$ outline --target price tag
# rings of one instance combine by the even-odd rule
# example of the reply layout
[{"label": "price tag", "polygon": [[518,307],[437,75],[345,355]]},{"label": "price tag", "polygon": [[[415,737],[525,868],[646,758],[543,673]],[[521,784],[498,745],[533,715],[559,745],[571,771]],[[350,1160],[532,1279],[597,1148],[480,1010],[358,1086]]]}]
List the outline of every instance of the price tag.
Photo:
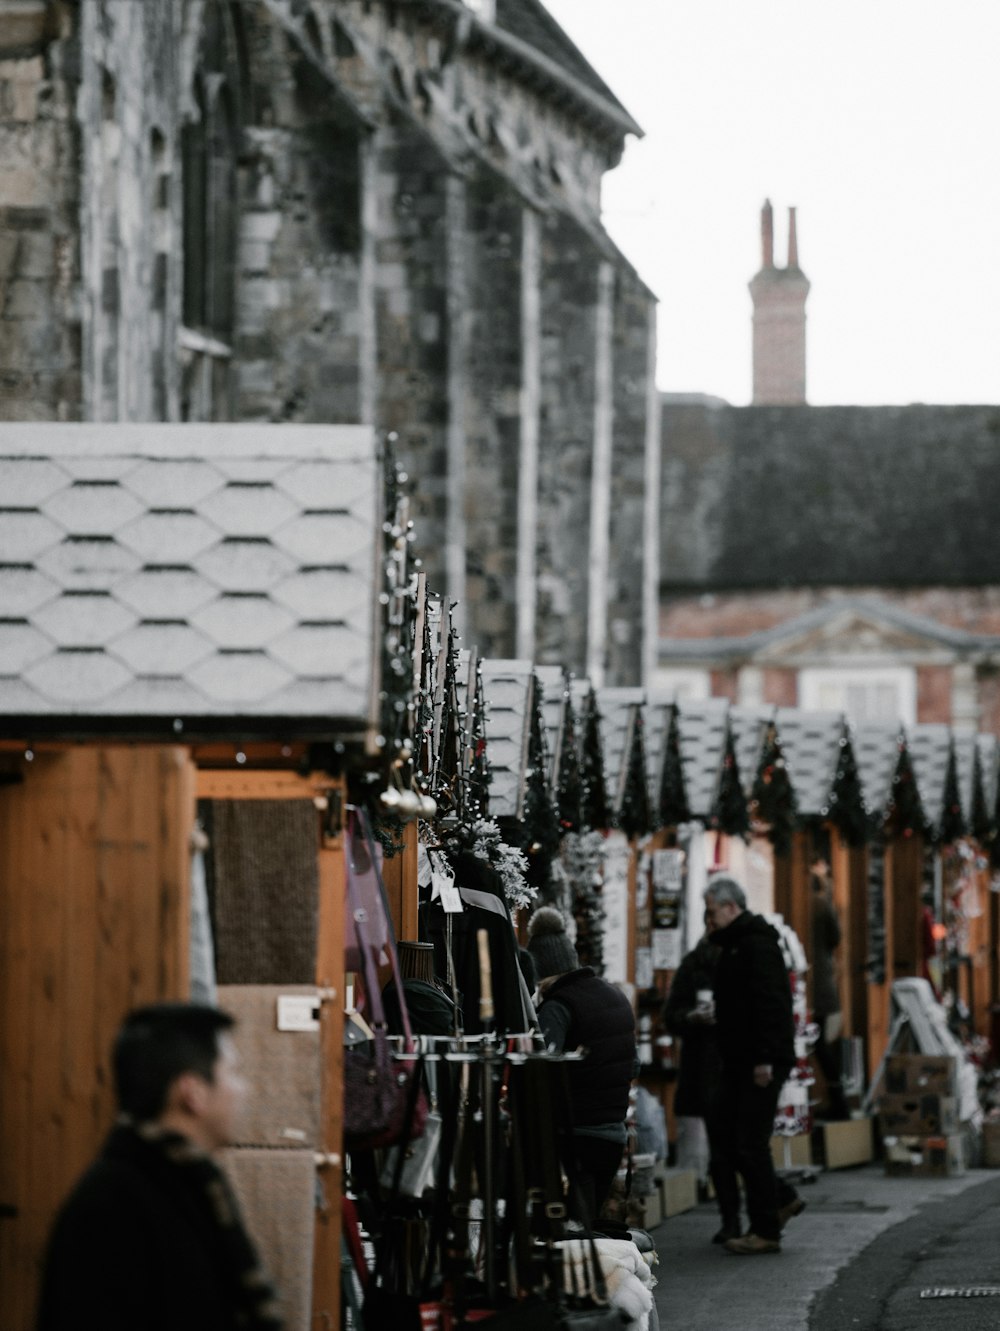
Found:
[{"label": "price tag", "polygon": [[443,908],[446,913],[460,913],[464,909],[459,891],[455,883],[453,871],[443,856],[431,853],[430,857],[432,872],[432,885],[431,900],[440,899]]}]

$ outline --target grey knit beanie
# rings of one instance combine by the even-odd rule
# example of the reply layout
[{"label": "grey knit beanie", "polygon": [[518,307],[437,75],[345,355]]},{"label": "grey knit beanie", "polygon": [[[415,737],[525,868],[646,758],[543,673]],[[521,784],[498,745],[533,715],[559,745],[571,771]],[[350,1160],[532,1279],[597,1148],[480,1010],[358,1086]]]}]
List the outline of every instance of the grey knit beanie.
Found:
[{"label": "grey knit beanie", "polygon": [[577,952],[566,932],[566,922],[560,911],[553,906],[542,906],[529,919],[527,948],[534,960],[539,981],[578,969],[579,963]]}]

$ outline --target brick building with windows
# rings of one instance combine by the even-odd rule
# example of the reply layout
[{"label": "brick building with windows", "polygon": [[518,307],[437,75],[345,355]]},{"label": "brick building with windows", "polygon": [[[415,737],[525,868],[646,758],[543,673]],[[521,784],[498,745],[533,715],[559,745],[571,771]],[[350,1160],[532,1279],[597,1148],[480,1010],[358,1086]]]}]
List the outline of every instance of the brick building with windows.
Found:
[{"label": "brick building with windows", "polygon": [[461,631],[485,655],[562,662],[607,684],[637,684],[652,666],[655,638],[659,450],[653,297],[602,228],[601,182],[638,126],[537,0],[50,0],[0,0],[0,418],[8,420],[368,423],[399,434],[397,451],[413,482],[415,523],[430,586],[457,603]]},{"label": "brick building with windows", "polygon": [[762,268],[750,284],[754,308],[754,399],[746,408],[703,396],[662,396],[661,612],[657,683],[686,697],[721,695],[740,703],[844,710],[856,721],[937,722],[1000,733],[1000,544],[995,523],[1000,504],[1000,406],[814,407],[805,399],[805,303],[809,285],[798,265],[794,212],[790,219],[788,267],[775,268],[770,205],[762,214]]}]

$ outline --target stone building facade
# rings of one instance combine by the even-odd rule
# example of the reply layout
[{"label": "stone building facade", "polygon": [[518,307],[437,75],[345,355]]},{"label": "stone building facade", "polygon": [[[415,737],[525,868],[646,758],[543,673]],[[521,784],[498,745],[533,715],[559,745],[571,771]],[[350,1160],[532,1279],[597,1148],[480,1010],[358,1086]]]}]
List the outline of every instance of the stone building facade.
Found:
[{"label": "stone building facade", "polygon": [[770,208],[762,217],[763,267],[754,279],[754,404],[740,408],[706,396],[664,395],[660,634],[657,685],[687,697],[724,696],[736,702],[844,711],[858,721],[935,722],[1000,733],[1000,551],[995,516],[1000,505],[1000,406],[812,407],[805,404],[805,300],[809,284],[799,268],[793,215],[787,271],[774,268]]},{"label": "stone building facade", "polygon": [[601,182],[638,126],[536,0],[75,0],[0,0],[0,418],[7,420],[365,422],[398,434],[397,452],[411,479],[418,544],[432,586],[457,603],[463,633],[483,654],[557,661],[607,684],[639,683],[652,667],[655,633],[659,409],[654,386],[654,299],[600,224]]}]

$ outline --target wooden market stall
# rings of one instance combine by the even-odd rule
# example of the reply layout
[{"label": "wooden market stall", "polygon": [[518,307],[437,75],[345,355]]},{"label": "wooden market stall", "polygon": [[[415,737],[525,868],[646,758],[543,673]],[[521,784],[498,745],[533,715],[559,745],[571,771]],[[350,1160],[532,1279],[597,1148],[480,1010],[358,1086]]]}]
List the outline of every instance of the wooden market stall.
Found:
[{"label": "wooden market stall", "polygon": [[852,916],[851,933],[857,944],[860,967],[851,973],[858,986],[850,997],[857,1033],[866,1032],[865,1058],[868,1076],[872,1078],[885,1052],[892,1021],[892,984],[895,979],[923,973],[923,910],[921,902],[924,887],[926,819],[905,734],[896,727],[870,724],[859,728],[855,738],[858,763],[871,827],[863,859],[863,877],[856,900],[860,908]]},{"label": "wooden market stall", "polygon": [[[244,1136],[231,1156],[250,1225],[283,1290],[288,1328],[339,1324],[344,880],[340,818],[355,774],[378,772],[380,630],[382,471],[371,430],[353,426],[44,425],[0,426],[0,468],[3,474],[0,661],[0,1091],[0,1324],[8,1331],[32,1327],[40,1262],[47,1233],[62,1197],[98,1148],[114,1117],[109,1048],[123,1015],[136,1004],[218,991],[236,1005],[251,1098]],[[273,1000],[279,993],[304,996],[314,1017],[306,1031],[282,1031]],[[294,1195],[275,1223],[259,1200],[279,1174]]]}]

